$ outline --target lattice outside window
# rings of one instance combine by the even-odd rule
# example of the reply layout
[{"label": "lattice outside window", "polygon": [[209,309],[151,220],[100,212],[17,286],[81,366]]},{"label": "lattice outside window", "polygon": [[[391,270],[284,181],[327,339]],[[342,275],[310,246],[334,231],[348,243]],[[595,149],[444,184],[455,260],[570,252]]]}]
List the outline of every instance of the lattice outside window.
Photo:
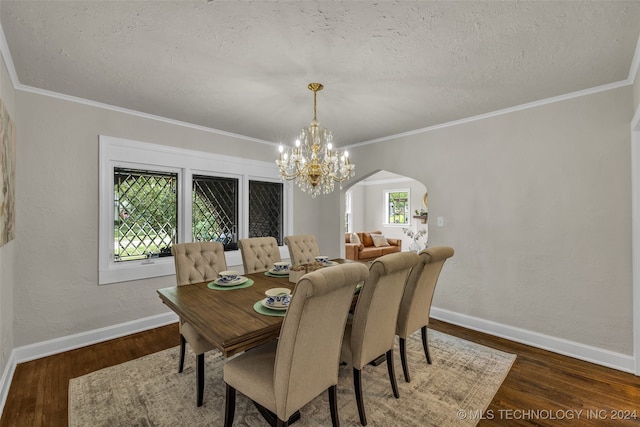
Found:
[{"label": "lattice outside window", "polygon": [[249,185],[249,237],[275,237],[279,245],[283,245],[283,187],[282,183],[258,181],[250,180]]},{"label": "lattice outside window", "polygon": [[192,225],[193,241],[214,241],[223,243],[226,250],[237,250],[238,202],[238,179],[206,176],[194,175],[192,182]]},{"label": "lattice outside window", "polygon": [[115,214],[114,223],[114,262],[121,262],[170,255],[170,248],[173,242],[177,241],[177,174],[122,168],[114,168],[114,210]]}]

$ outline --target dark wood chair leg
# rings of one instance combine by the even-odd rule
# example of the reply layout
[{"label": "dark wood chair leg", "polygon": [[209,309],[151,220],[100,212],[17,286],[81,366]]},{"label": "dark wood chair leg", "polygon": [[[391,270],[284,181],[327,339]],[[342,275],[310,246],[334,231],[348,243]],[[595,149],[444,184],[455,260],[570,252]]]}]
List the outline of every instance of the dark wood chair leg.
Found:
[{"label": "dark wood chair leg", "polygon": [[387,365],[389,376],[393,392],[394,398],[399,398],[399,393],[394,369],[393,350],[392,348],[391,350],[387,351],[386,355]]},{"label": "dark wood chair leg", "polygon": [[432,362],[429,350],[428,342],[427,327],[423,326],[421,329],[422,338],[423,346],[425,353],[426,359],[428,364],[432,364]]},{"label": "dark wood chair leg", "polygon": [[232,387],[227,384],[226,387],[225,413],[224,427],[231,427],[233,423],[235,412],[235,408],[236,390]]},{"label": "dark wood chair leg", "polygon": [[334,427],[340,427],[338,412],[337,397],[337,387],[338,386],[334,385],[329,387],[328,392],[331,417],[332,425]]},{"label": "dark wood chair leg", "polygon": [[367,424],[366,416],[364,407],[362,390],[361,375],[361,371],[355,368],[353,368],[354,385],[356,401],[361,425],[366,426]]},{"label": "dark wood chair leg", "polygon": [[[256,408],[263,417],[268,424],[273,427],[277,427],[281,421],[277,418],[276,414],[272,412],[266,408],[255,401],[252,400],[252,402]],[[292,414],[290,418],[286,421],[282,421],[286,427],[291,425],[300,420],[301,415],[299,410]]]},{"label": "dark wood chair leg", "polygon": [[198,407],[202,406],[203,401],[204,383],[204,353],[200,353],[202,354],[197,355],[197,364],[196,368],[197,372],[197,405]]},{"label": "dark wood chair leg", "polygon": [[406,383],[410,382],[410,377],[406,356],[406,340],[403,338],[399,338],[399,344],[401,360],[403,371],[404,376]]},{"label": "dark wood chair leg", "polygon": [[179,371],[177,372],[181,373],[183,371],[185,354],[186,346],[186,340],[182,334],[180,334],[180,352],[179,367]]}]

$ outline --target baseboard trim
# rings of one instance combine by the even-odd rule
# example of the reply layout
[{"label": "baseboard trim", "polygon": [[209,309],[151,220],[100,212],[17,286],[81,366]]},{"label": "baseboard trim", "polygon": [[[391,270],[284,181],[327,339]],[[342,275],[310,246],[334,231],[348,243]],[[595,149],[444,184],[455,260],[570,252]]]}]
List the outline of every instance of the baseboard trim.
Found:
[{"label": "baseboard trim", "polygon": [[474,330],[553,352],[603,366],[634,374],[635,363],[633,355],[627,355],[539,333],[463,314],[432,306],[430,316],[436,319]]},{"label": "baseboard trim", "polygon": [[15,371],[16,363],[15,359],[14,352],[12,351],[6,365],[1,378],[0,379],[0,414],[2,413],[6,401],[13,376]]},{"label": "baseboard trim", "polygon": [[0,381],[0,413],[3,411],[12,379],[17,364],[86,346],[155,328],[177,322],[178,318],[175,313],[169,312],[111,326],[84,332],[15,348],[12,351]]}]

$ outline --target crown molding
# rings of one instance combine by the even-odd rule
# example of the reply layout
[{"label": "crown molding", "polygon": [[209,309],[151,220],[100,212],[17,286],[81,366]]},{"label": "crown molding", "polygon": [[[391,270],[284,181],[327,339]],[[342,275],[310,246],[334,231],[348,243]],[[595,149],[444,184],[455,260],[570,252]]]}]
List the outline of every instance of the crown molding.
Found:
[{"label": "crown molding", "polygon": [[[619,88],[633,84],[640,65],[640,36],[639,36],[627,79],[620,81],[528,103],[445,123],[365,141],[347,145],[344,149],[349,149],[392,140],[442,129],[536,107]],[[96,107],[110,110],[202,131],[274,146],[280,145],[276,142],[259,139],[199,125],[167,118],[107,104],[24,85],[20,83],[10,53],[3,28],[0,23],[0,51],[15,89]]]}]

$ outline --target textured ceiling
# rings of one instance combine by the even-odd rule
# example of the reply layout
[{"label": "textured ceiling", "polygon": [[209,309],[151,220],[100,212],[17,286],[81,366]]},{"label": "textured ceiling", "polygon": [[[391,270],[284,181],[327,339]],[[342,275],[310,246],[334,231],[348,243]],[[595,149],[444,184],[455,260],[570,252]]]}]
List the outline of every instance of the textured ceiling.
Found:
[{"label": "textured ceiling", "polygon": [[269,141],[289,143],[313,117],[313,95],[306,87],[309,82],[320,81],[326,88],[318,94],[318,120],[333,131],[338,146],[362,142],[628,79],[640,29],[640,1],[414,1],[246,2],[224,1],[0,1],[1,23],[20,84]]}]

